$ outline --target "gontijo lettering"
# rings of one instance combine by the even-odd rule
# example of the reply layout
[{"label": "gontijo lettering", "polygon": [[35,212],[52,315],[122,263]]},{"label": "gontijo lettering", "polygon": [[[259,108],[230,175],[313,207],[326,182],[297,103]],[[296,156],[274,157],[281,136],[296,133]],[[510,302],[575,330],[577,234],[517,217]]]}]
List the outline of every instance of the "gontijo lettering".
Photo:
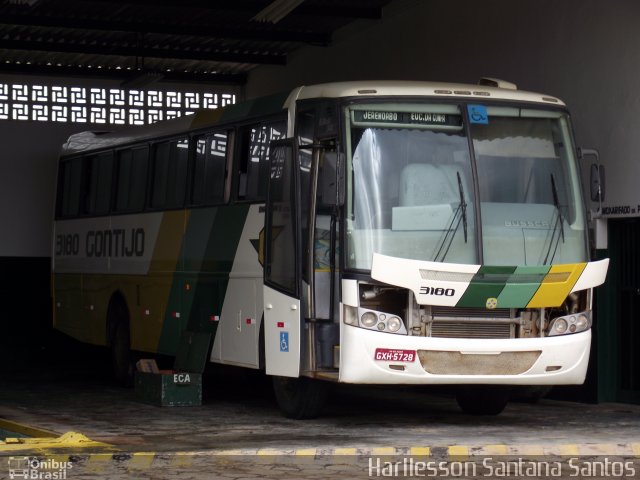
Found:
[{"label": "gontijo lettering", "polygon": [[[84,244],[84,252],[86,257],[140,257],[144,255],[145,247],[145,230],[142,228],[133,228],[129,229],[119,229],[91,230],[86,233]],[[80,235],[76,233],[74,234],[61,234],[56,236],[56,243],[55,252],[56,256],[74,256],[79,255],[81,246]]]}]

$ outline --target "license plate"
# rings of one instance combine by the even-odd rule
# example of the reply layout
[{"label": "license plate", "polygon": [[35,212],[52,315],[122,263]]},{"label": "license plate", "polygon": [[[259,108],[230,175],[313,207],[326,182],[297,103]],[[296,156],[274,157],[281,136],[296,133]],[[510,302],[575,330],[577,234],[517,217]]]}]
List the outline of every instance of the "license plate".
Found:
[{"label": "license plate", "polygon": [[416,350],[391,349],[381,348],[376,349],[374,358],[375,360],[384,361],[405,362],[409,363],[415,361],[416,354]]}]

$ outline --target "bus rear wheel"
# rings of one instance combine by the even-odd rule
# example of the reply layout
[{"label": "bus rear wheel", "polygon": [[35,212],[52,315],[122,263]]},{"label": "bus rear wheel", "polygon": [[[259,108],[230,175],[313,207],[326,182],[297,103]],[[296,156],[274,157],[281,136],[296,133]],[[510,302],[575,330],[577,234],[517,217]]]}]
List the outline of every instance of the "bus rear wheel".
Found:
[{"label": "bus rear wheel", "polygon": [[120,385],[126,387],[131,387],[133,383],[134,363],[130,345],[130,335],[127,309],[120,300],[115,299],[110,303],[108,313],[110,329],[110,345],[113,375],[116,382]]},{"label": "bus rear wheel", "polygon": [[466,386],[457,391],[456,397],[457,403],[464,413],[475,415],[498,415],[504,410],[511,396],[511,387],[499,386],[478,385],[476,386]]},{"label": "bus rear wheel", "polygon": [[316,418],[321,412],[326,400],[328,392],[328,386],[326,382],[304,377],[295,378],[289,377],[273,376],[273,387],[277,403],[281,411],[287,418],[298,419],[307,419]]}]

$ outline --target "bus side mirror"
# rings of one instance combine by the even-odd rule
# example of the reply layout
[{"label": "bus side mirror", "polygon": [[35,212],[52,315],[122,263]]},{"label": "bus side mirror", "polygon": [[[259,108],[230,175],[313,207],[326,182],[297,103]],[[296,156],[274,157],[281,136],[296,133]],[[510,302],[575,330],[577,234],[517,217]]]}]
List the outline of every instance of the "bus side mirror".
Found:
[{"label": "bus side mirror", "polygon": [[595,157],[596,163],[591,164],[590,173],[590,196],[591,200],[600,204],[605,200],[605,171],[604,166],[599,163],[599,151],[592,149],[578,149],[579,158],[582,159],[587,156],[591,156]]},{"label": "bus side mirror", "polygon": [[605,197],[605,191],[604,187],[605,183],[605,171],[603,165],[599,165],[594,163],[595,164],[591,164],[590,179],[590,195],[592,201],[596,201],[600,203],[604,201]]}]

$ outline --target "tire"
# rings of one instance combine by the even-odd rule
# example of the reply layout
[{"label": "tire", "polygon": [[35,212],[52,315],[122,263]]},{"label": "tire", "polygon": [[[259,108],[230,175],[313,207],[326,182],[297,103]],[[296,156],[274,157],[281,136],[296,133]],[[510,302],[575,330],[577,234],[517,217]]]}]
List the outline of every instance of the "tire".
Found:
[{"label": "tire", "polygon": [[289,377],[273,376],[273,387],[277,403],[281,411],[285,417],[293,419],[308,419],[315,418],[320,415],[327,398],[328,390],[328,386],[326,382],[304,377],[296,378]]},{"label": "tire", "polygon": [[551,391],[552,386],[544,386],[525,386],[516,388],[513,393],[512,400],[518,402],[533,404],[537,403]]},{"label": "tire", "polygon": [[490,386],[483,385],[479,386],[468,386],[461,389],[457,392],[456,399],[459,406],[464,413],[475,415],[498,415],[504,410],[511,396],[511,388],[502,386]]},{"label": "tire", "polygon": [[132,387],[134,376],[134,361],[130,345],[130,337],[128,313],[126,308],[121,300],[115,299],[110,304],[108,313],[111,336],[110,345],[112,369],[113,377],[117,384],[124,387]]}]

